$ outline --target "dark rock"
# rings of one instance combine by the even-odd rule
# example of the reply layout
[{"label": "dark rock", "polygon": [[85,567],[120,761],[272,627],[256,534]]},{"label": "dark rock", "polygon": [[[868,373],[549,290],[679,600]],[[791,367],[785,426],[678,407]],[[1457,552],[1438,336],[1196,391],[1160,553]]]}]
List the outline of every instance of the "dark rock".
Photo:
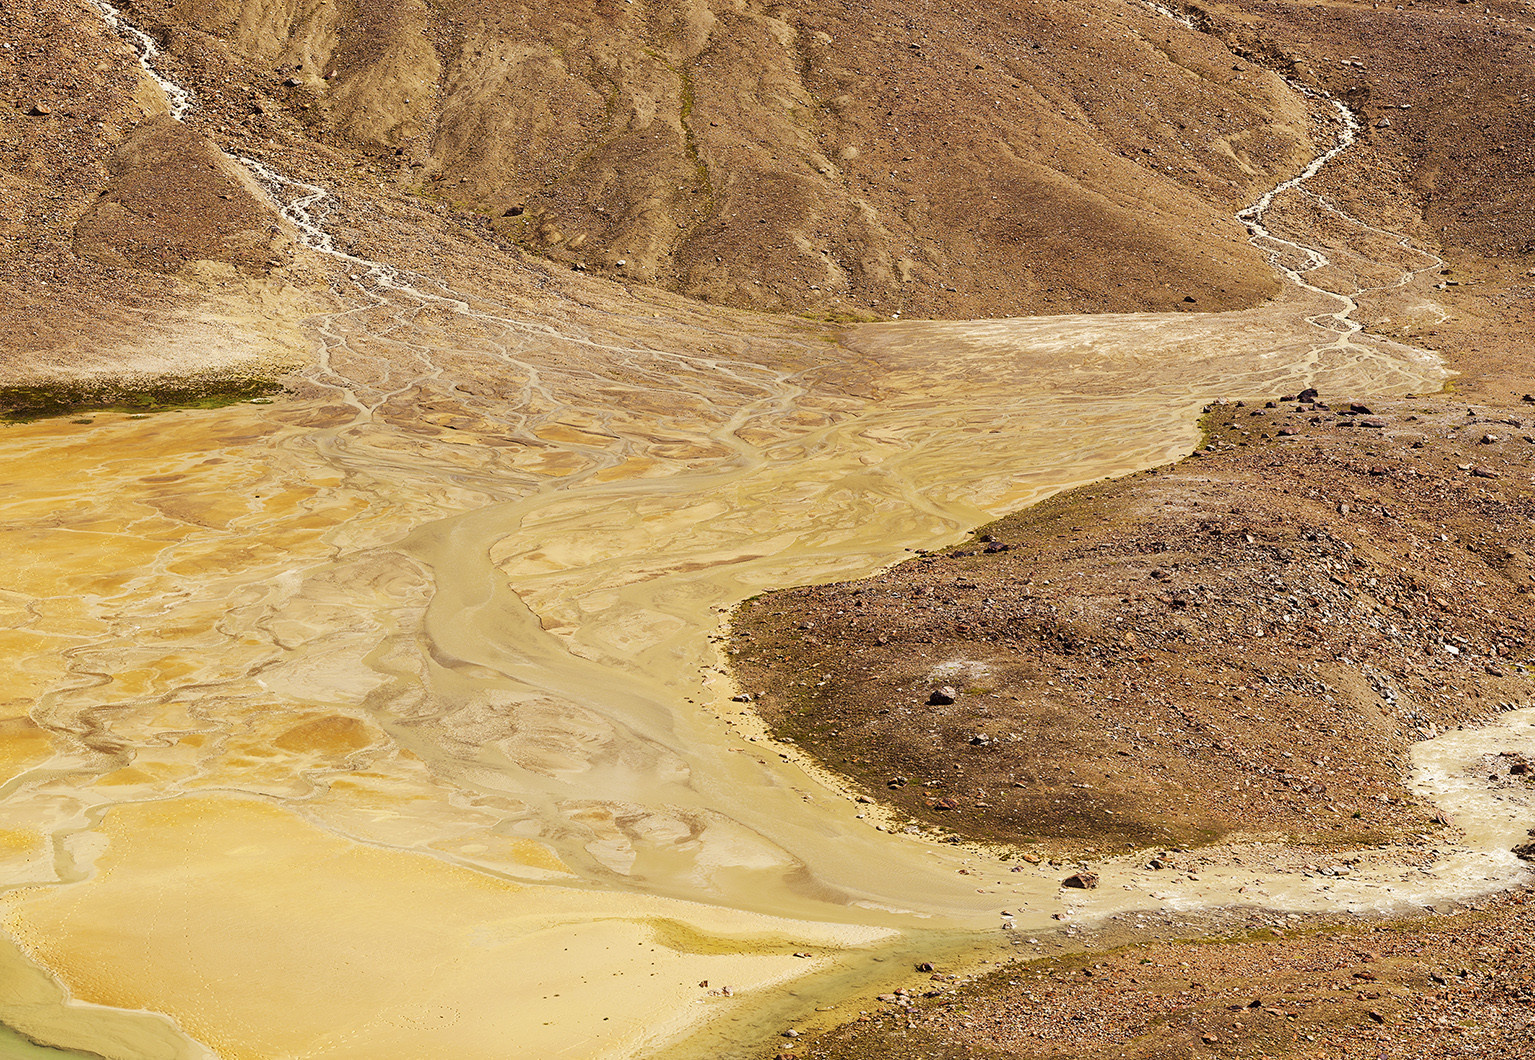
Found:
[{"label": "dark rock", "polygon": [[1097,887],[1099,881],[1096,874],[1088,871],[1084,871],[1075,874],[1062,881],[1062,887],[1081,889],[1093,889]]},{"label": "dark rock", "polygon": [[958,694],[957,690],[951,686],[943,686],[932,691],[928,699],[929,705],[950,705],[956,701]]},{"label": "dark rock", "polygon": [[1480,467],[1473,467],[1470,474],[1475,477],[1491,479],[1496,479],[1500,477],[1497,473],[1488,469]]},{"label": "dark rock", "polygon": [[934,965],[930,962],[925,961],[917,963],[914,967],[917,972],[931,973],[935,971]]},{"label": "dark rock", "polygon": [[517,217],[522,215],[525,211],[525,207],[519,205],[508,207],[503,213],[503,217]]},{"label": "dark rock", "polygon": [[960,808],[959,802],[951,798],[942,798],[935,801],[932,805],[932,809],[939,811],[950,812],[957,812]]},{"label": "dark rock", "polygon": [[1366,418],[1358,422],[1360,427],[1380,429],[1386,426],[1385,421],[1377,418]]},{"label": "dark rock", "polygon": [[1279,429],[1277,433],[1281,437],[1293,437],[1299,435],[1300,431],[1294,427],[1287,426]]},{"label": "dark rock", "polygon": [[1302,403],[1313,402],[1318,398],[1319,394],[1318,390],[1314,388],[1306,388],[1296,395],[1295,400]]}]

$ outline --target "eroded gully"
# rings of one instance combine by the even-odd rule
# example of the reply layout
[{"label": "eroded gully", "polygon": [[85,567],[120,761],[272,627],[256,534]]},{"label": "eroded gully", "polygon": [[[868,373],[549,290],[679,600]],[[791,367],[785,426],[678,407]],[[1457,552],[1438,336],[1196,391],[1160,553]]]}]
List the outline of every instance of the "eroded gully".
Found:
[{"label": "eroded gully", "polygon": [[[1257,904],[1276,909],[1391,910],[1508,885],[1505,835],[1522,812],[1463,780],[1478,737],[1456,734],[1419,756],[1420,782],[1466,826],[1466,844],[1432,871],[1382,856],[1345,882],[1214,873],[1171,888],[1127,863],[1103,866],[1104,887],[1067,905],[1052,871],[1009,872],[1001,861],[885,827],[793,751],[766,741],[733,693],[712,639],[730,605],[763,588],[861,575],[1061,488],[1169,460],[1189,449],[1200,404],[1303,388],[1386,394],[1436,388],[1444,373],[1432,355],[1365,334],[1352,321],[1353,298],[1307,280],[1328,256],[1255,230],[1295,283],[1273,304],[1245,313],[1080,317],[868,326],[837,344],[816,328],[617,294],[600,310],[572,303],[535,312],[336,249],[325,229],[326,192],[246,162],[311,249],[335,259],[346,307],[317,321],[318,361],[287,400],[210,412],[14,426],[0,440],[13,496],[3,528],[9,703],[0,760],[7,821],[0,843],[3,1022],[40,1040],[113,1057],[395,1057],[722,1055],[748,1051],[784,1023],[898,977],[909,953],[996,956],[1016,932],[1132,911]],[[1523,714],[1508,716],[1498,740],[1531,742]],[[1402,248],[1401,283],[1428,260]]]}]

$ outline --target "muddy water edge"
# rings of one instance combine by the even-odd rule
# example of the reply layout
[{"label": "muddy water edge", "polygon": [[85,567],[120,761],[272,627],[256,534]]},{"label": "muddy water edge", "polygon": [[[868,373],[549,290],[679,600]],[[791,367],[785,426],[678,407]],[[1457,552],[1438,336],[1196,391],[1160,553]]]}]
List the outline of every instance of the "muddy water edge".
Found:
[{"label": "muddy water edge", "polygon": [[764,588],[863,574],[1059,488],[1168,460],[1191,445],[1198,406],[1213,395],[1254,397],[1301,386],[1405,391],[1437,386],[1439,366],[1400,348],[1317,351],[1297,305],[1221,317],[1101,317],[869,328],[843,347],[811,329],[703,330],[696,318],[670,322],[661,346],[654,319],[560,320],[558,329],[402,300],[379,300],[323,321],[324,363],[289,399],[226,409],[14,425],[0,437],[13,498],[2,537],[10,568],[5,926],[28,960],[69,989],[7,1006],[4,1022],[42,1040],[123,1057],[161,1055],[132,1041],[180,1028],[180,1055],[496,1055],[509,1038],[545,1055],[641,1055],[708,1023],[747,1043],[791,1016],[887,978],[904,953],[1000,943],[1004,908],[1023,926],[1046,923],[1059,906],[1054,880],[1013,878],[982,893],[954,873],[955,851],[875,829],[854,804],[744,726],[711,638],[729,606]]}]

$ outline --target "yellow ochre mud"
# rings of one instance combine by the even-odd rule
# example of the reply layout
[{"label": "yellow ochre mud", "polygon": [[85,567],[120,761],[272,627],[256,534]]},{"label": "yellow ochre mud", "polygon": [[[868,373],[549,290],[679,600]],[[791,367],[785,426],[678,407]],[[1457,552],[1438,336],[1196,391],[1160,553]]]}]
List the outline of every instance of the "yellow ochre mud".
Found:
[{"label": "yellow ochre mud", "polygon": [[[0,915],[12,941],[0,957],[0,1021],[40,1040],[115,1057],[435,1057],[729,1055],[814,1008],[880,981],[910,950],[991,952],[1008,909],[1025,929],[1063,909],[1053,873],[957,875],[964,852],[876,829],[856,805],[751,732],[710,640],[729,606],[764,588],[864,574],[1062,487],[1167,461],[1190,447],[1201,403],[1317,386],[1328,393],[1436,390],[1443,370],[1420,352],[1307,324],[1332,308],[1304,289],[1251,313],[870,325],[837,344],[813,327],[672,308],[667,315],[568,308],[558,320],[519,322],[473,300],[376,287],[360,305],[320,320],[321,360],[291,398],[224,409],[12,425],[1,433],[0,607],[5,608]],[[1162,904],[1139,886],[1102,888],[1080,913]],[[1234,885],[1214,879],[1187,906],[1233,900]]]}]

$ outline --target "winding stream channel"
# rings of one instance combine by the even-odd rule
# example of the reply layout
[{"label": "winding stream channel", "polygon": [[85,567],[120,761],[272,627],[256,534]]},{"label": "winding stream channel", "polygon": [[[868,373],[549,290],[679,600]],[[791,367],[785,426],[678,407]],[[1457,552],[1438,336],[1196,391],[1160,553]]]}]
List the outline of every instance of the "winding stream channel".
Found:
[{"label": "winding stream channel", "polygon": [[[1453,812],[1467,839],[1434,867],[1369,864],[1347,881],[1212,874],[1170,885],[1127,862],[1102,866],[1103,887],[1064,900],[1055,870],[1027,871],[882,826],[806,762],[763,738],[732,689],[714,639],[730,606],[765,588],[864,575],[1059,489],[1174,459],[1192,447],[1201,404],[1316,386],[1329,393],[1434,391],[1446,373],[1433,355],[1363,333],[1353,299],[1305,279],[1328,257],[1266,232],[1267,197],[1243,218],[1293,283],[1273,304],[1242,313],[1092,316],[867,326],[837,337],[809,325],[633,299],[533,317],[427,277],[338,252],[325,231],[326,192],[247,162],[309,247],[335,259],[346,306],[315,321],[318,359],[288,398],[218,410],[16,424],[0,434],[9,503],[0,531],[7,709],[0,713],[0,1022],[37,1040],[113,1058],[393,1058],[728,1056],[752,1052],[790,1021],[894,979],[914,955],[1001,956],[1010,934],[1129,911],[1254,904],[1280,910],[1400,908],[1507,887],[1518,870],[1507,850],[1525,812],[1462,780],[1485,744],[1535,746],[1528,712],[1508,714],[1495,734],[1453,733],[1420,749],[1418,782]],[[1360,236],[1405,284],[1431,257],[1362,224]],[[153,44],[125,29],[182,114],[194,101],[152,69]],[[1340,151],[1353,126],[1341,110]]]}]

